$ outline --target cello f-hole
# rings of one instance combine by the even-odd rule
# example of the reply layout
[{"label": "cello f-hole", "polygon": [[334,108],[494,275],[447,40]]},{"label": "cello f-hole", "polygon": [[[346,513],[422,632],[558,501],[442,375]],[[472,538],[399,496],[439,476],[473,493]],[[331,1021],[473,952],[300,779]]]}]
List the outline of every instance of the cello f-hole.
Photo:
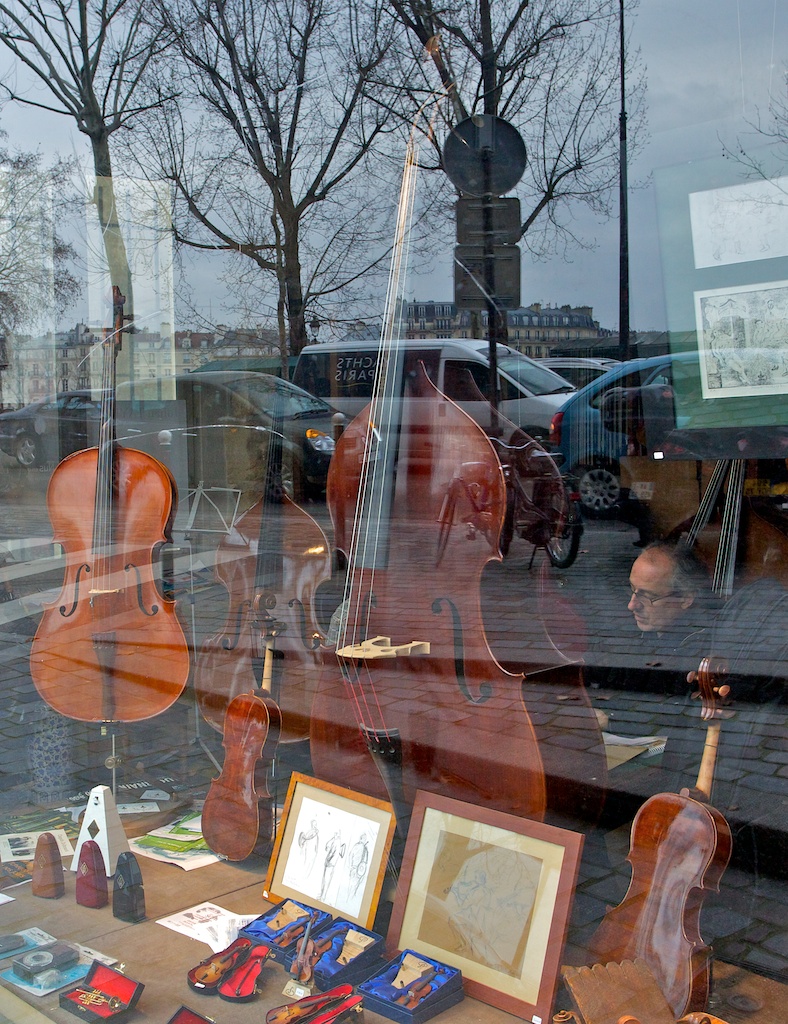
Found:
[{"label": "cello f-hole", "polygon": [[492,687],[487,681],[480,684],[478,697],[474,697],[469,688],[465,668],[464,645],[462,625],[455,604],[448,598],[436,598],[432,605],[432,610],[435,615],[441,614],[444,605],[448,605],[452,618],[455,671],[459,688],[463,696],[471,703],[477,705],[485,703],[492,697],[493,691]]},{"label": "cello f-hole", "polygon": [[232,638],[228,636],[223,637],[221,643],[222,648],[227,651],[231,651],[236,649],[240,641],[242,629],[242,624],[245,612],[251,607],[251,601],[246,600],[239,603],[236,614]]},{"label": "cello f-hole", "polygon": [[80,565],[76,573],[74,595],[73,601],[71,606],[67,611],[65,605],[59,606],[59,612],[63,618],[71,617],[79,604],[79,593],[80,577],[83,571],[87,576],[91,571],[89,563],[84,562]]},{"label": "cello f-hole", "polygon": [[149,617],[155,616],[159,610],[159,605],[152,604],[150,612],[145,608],[143,598],[143,585],[141,575],[137,566],[133,563],[128,563],[124,568],[126,572],[134,572],[136,576],[137,602],[140,610],[143,614]]},{"label": "cello f-hole", "polygon": [[310,637],[307,630],[306,612],[302,601],[297,598],[293,598],[288,603],[288,607],[296,610],[298,615],[299,627],[299,631],[304,648],[309,651],[315,651],[320,647],[321,639],[319,634],[313,632]]}]

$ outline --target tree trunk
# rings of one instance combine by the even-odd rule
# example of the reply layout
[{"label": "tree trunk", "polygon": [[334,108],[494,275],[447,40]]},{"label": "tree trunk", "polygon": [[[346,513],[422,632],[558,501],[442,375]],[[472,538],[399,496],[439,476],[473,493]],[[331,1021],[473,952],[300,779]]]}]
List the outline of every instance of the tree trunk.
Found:
[{"label": "tree trunk", "polygon": [[283,243],[283,268],[289,329],[289,356],[297,356],[308,341],[306,329],[299,248],[298,221],[290,225],[285,224]]},{"label": "tree trunk", "polygon": [[[133,283],[125,244],[120,227],[116,203],[108,138],[103,135],[98,137],[91,136],[96,181],[94,193],[94,200],[102,235],[111,285],[117,285],[125,297],[124,316],[129,322],[133,322]],[[133,366],[132,345],[127,334],[118,366],[118,379],[130,379]]]}]

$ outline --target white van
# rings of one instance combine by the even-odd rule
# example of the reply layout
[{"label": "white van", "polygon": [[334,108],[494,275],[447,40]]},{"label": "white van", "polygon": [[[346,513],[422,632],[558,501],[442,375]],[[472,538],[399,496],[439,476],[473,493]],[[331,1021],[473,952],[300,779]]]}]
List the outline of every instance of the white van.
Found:
[{"label": "white van", "polygon": [[[308,345],[299,354],[293,378],[295,384],[328,402],[350,418],[358,414],[371,399],[379,349],[376,341],[347,341]],[[490,425],[490,406],[485,397],[489,394],[489,346],[486,340],[440,339],[399,341],[397,345],[399,351],[404,351],[407,366],[422,361],[429,376],[441,392],[458,404],[488,432]],[[499,413],[532,436],[547,438],[552,416],[576,389],[556,373],[506,346],[498,345]]]}]

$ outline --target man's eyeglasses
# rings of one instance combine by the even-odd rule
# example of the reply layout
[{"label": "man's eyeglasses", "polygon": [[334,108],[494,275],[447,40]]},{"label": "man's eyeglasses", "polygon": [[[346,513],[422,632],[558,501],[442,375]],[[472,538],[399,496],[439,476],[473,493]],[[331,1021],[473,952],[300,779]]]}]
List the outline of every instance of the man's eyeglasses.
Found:
[{"label": "man's eyeglasses", "polygon": [[653,595],[647,592],[634,588],[630,584],[631,596],[637,599],[642,605],[651,606],[670,597],[679,596],[679,592],[674,591],[661,595]]}]

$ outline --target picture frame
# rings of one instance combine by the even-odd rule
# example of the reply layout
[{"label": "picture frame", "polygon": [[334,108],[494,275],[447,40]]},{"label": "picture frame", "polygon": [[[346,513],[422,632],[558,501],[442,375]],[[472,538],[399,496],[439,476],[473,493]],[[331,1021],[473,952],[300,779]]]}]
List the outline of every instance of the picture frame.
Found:
[{"label": "picture frame", "polygon": [[291,777],[266,877],[263,896],[272,903],[291,898],[366,928],[371,928],[376,914],[396,822],[394,810],[390,803],[294,771]]},{"label": "picture frame", "polygon": [[558,979],[584,839],[581,834],[430,793],[417,791],[387,938],[387,953],[409,949],[461,969],[466,994],[537,1024],[549,1020]]}]

